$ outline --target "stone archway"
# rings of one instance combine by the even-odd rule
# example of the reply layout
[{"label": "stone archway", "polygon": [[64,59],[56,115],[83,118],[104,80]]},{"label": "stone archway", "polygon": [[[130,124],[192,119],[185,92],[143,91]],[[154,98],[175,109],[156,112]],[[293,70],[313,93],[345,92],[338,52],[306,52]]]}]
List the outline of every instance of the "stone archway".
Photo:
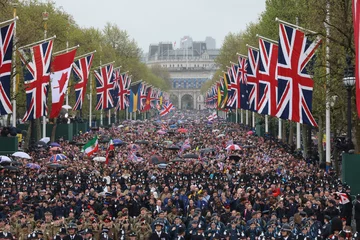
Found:
[{"label": "stone archway", "polygon": [[182,94],[181,101],[181,109],[194,109],[194,97],[190,94],[184,94],[183,96]]}]

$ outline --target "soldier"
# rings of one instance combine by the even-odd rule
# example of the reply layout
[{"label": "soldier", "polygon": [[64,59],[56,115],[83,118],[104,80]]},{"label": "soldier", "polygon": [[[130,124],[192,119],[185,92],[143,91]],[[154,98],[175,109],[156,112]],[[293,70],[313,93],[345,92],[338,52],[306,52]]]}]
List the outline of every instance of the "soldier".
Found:
[{"label": "soldier", "polygon": [[85,235],[85,239],[88,240],[94,240],[92,229],[88,228],[84,230]]},{"label": "soldier", "polygon": [[136,239],[137,235],[136,233],[132,231],[129,235],[129,239],[132,240],[136,240],[137,238]]},{"label": "soldier", "polygon": [[63,239],[66,240],[83,240],[83,239],[80,235],[76,234],[76,230],[77,228],[75,224],[71,223],[68,225],[67,232],[68,230],[68,235]]}]

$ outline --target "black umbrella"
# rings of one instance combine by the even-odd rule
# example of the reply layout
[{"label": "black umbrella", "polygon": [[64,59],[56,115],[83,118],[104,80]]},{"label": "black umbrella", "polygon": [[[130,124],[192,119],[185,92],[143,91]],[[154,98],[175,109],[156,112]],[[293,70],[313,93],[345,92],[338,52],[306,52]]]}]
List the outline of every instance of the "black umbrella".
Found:
[{"label": "black umbrella", "polygon": [[78,144],[76,143],[78,142],[71,140],[73,141],[69,141],[69,144],[74,145]]},{"label": "black umbrella", "polygon": [[47,146],[47,144],[46,143],[42,141],[38,141],[36,144],[36,147],[39,148],[46,148]]},{"label": "black umbrella", "polygon": [[232,129],[227,130],[227,132],[237,132],[239,130],[234,128]]},{"label": "black umbrella", "polygon": [[181,158],[176,158],[172,160],[169,161],[172,162],[185,162],[187,161]]},{"label": "black umbrella", "polygon": [[208,153],[216,150],[212,148],[204,148],[199,150],[201,151],[199,152],[204,153]]},{"label": "black umbrella", "polygon": [[85,143],[79,142],[75,144],[77,145],[75,146],[81,146],[85,145]]},{"label": "black umbrella", "polygon": [[182,157],[185,158],[198,159],[199,157],[199,155],[195,154],[186,154]]},{"label": "black umbrella", "polygon": [[151,162],[154,164],[166,163],[166,162],[162,157],[157,155],[153,155],[152,157],[151,155]]},{"label": "black umbrella", "polygon": [[146,144],[146,145],[150,143],[146,140],[138,140],[136,141],[135,142],[135,143],[140,144]]},{"label": "black umbrella", "polygon": [[255,146],[253,145],[244,145],[246,146],[242,146],[242,148],[255,148]]},{"label": "black umbrella", "polygon": [[168,134],[175,134],[175,132],[173,131],[167,131]]},{"label": "black umbrella", "polygon": [[17,171],[20,169],[16,166],[13,166],[9,165],[7,166],[3,166],[3,168],[9,171]]},{"label": "black umbrella", "polygon": [[165,149],[169,150],[180,150],[180,147],[178,146],[171,146]]},{"label": "black umbrella", "polygon": [[228,156],[229,160],[233,160],[238,161],[242,158],[238,155],[230,155]]}]

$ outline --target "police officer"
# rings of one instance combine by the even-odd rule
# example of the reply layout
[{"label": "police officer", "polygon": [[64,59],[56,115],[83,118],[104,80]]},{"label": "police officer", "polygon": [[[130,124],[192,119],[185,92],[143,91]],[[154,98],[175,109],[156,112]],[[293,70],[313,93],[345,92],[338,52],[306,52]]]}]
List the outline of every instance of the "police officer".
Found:
[{"label": "police officer", "polygon": [[71,222],[68,226],[67,231],[68,231],[68,235],[63,239],[65,240],[83,240],[83,239],[80,235],[76,234],[76,225],[72,223]]},{"label": "police officer", "polygon": [[54,235],[54,240],[64,240],[67,234],[66,230],[65,228],[61,228],[57,235],[55,237]]},{"label": "police officer", "polygon": [[155,228],[155,230],[150,236],[149,240],[170,240],[170,238],[168,234],[167,234],[163,231],[164,225],[164,223],[160,221],[156,221],[154,224]]}]

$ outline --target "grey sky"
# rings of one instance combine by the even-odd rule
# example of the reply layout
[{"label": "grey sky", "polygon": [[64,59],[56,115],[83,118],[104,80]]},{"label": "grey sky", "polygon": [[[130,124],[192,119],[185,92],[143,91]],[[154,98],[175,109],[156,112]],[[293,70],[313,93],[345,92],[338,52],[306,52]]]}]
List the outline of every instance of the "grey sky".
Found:
[{"label": "grey sky", "polygon": [[211,36],[216,39],[217,49],[221,46],[225,36],[230,32],[238,32],[245,29],[247,24],[258,19],[260,14],[265,8],[265,0],[180,0],[176,1],[170,0],[55,0],[56,6],[62,6],[64,10],[72,15],[77,23],[83,27],[90,27],[103,28],[106,22],[116,23],[120,28],[127,31],[131,37],[135,39],[140,47],[147,53],[149,44],[164,41],[176,42],[177,48],[180,44],[179,41],[182,36],[188,35],[192,37],[194,41],[198,41],[205,40],[205,36]]}]

